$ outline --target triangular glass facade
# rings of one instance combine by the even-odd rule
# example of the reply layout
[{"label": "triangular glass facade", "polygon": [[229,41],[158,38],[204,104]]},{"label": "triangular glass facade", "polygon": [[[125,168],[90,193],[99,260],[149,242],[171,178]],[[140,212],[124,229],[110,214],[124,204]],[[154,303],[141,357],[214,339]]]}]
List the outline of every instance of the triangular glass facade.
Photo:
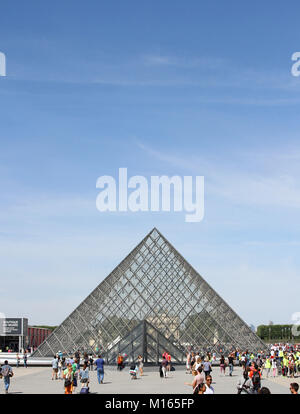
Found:
[{"label": "triangular glass facade", "polygon": [[33,356],[40,357],[52,356],[60,350],[68,354],[73,354],[75,350],[94,354],[100,352],[104,355],[109,363],[114,362],[119,352],[128,354],[129,359],[136,359],[139,354],[143,355],[145,363],[157,363],[164,350],[171,353],[173,362],[183,363],[186,351],[192,349],[198,351],[227,352],[235,348],[254,351],[267,349],[265,344],[189,264],[161,234],[157,229],[153,229],[138,245],[34,352]]}]

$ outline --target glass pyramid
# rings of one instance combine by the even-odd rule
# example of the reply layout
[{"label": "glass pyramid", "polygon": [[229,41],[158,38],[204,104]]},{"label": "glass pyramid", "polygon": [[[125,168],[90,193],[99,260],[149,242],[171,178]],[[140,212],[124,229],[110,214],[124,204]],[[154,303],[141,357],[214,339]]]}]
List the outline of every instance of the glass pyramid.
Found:
[{"label": "glass pyramid", "polygon": [[92,354],[100,353],[105,356],[107,363],[115,363],[118,352],[128,354],[129,360],[135,360],[141,353],[146,363],[157,363],[165,350],[170,353],[174,362],[183,363],[187,351],[192,350],[203,352],[226,353],[234,349],[257,351],[266,350],[266,345],[190,265],[161,234],[155,227],[133,250],[62,323],[38,348],[32,356],[39,357],[52,356],[60,350],[69,355],[78,350]]}]

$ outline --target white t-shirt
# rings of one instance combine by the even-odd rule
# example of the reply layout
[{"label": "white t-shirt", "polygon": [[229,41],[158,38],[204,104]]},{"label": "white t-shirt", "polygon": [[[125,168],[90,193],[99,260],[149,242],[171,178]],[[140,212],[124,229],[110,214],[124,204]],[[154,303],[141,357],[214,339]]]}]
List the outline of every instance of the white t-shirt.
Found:
[{"label": "white t-shirt", "polygon": [[214,388],[212,386],[208,387],[205,383],[206,389],[204,393],[205,394],[214,394]]}]

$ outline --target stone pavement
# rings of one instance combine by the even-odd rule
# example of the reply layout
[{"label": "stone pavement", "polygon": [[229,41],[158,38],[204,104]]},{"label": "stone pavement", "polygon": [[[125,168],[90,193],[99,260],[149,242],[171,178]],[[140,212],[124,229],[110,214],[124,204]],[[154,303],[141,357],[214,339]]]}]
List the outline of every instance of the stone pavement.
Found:
[{"label": "stone pavement", "polygon": [[[184,383],[193,381],[193,376],[185,373],[184,367],[176,367],[176,371],[171,372],[168,379],[160,378],[157,367],[145,367],[144,377],[140,377],[136,380],[131,380],[129,374],[127,366],[122,372],[117,371],[116,367],[106,367],[104,379],[104,384],[98,384],[97,379],[96,371],[90,372],[90,389],[91,393],[107,394],[192,394],[192,387]],[[21,394],[64,394],[63,380],[51,380],[52,371],[51,367],[30,367],[26,368],[22,367],[17,368],[13,367],[14,375],[11,381],[10,393]],[[237,390],[236,385],[239,378],[242,374],[241,368],[237,367],[234,368],[233,376],[220,376],[219,367],[213,367],[212,375],[213,379],[213,385],[216,394],[236,394]],[[262,385],[270,389],[272,394],[290,394],[289,387],[290,382],[298,382],[300,385],[300,378],[293,379],[285,378],[279,378],[274,380],[262,379]],[[3,380],[1,380],[0,393],[4,393],[4,387]],[[78,393],[80,383],[77,390]]]}]

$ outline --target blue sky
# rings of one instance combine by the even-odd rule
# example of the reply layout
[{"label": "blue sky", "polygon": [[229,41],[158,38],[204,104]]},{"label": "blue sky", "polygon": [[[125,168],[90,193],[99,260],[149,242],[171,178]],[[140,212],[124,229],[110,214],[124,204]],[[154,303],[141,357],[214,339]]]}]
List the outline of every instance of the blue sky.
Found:
[{"label": "blue sky", "polygon": [[[31,1],[2,1],[0,20],[0,51],[6,54],[8,76],[0,78],[0,277],[1,311],[8,316],[28,316],[30,323],[59,324],[153,227],[157,227],[242,318],[255,325],[269,322],[292,323],[291,315],[299,310],[299,260],[300,155],[299,132],[300,79],[291,76],[292,54],[300,50],[299,21],[300,6],[298,1],[285,2],[193,1],[86,1]],[[117,177],[119,167],[127,167],[129,175],[203,175],[205,179],[205,217],[200,223],[185,223],[183,213],[100,213],[96,208],[96,179],[103,174]]]}]

